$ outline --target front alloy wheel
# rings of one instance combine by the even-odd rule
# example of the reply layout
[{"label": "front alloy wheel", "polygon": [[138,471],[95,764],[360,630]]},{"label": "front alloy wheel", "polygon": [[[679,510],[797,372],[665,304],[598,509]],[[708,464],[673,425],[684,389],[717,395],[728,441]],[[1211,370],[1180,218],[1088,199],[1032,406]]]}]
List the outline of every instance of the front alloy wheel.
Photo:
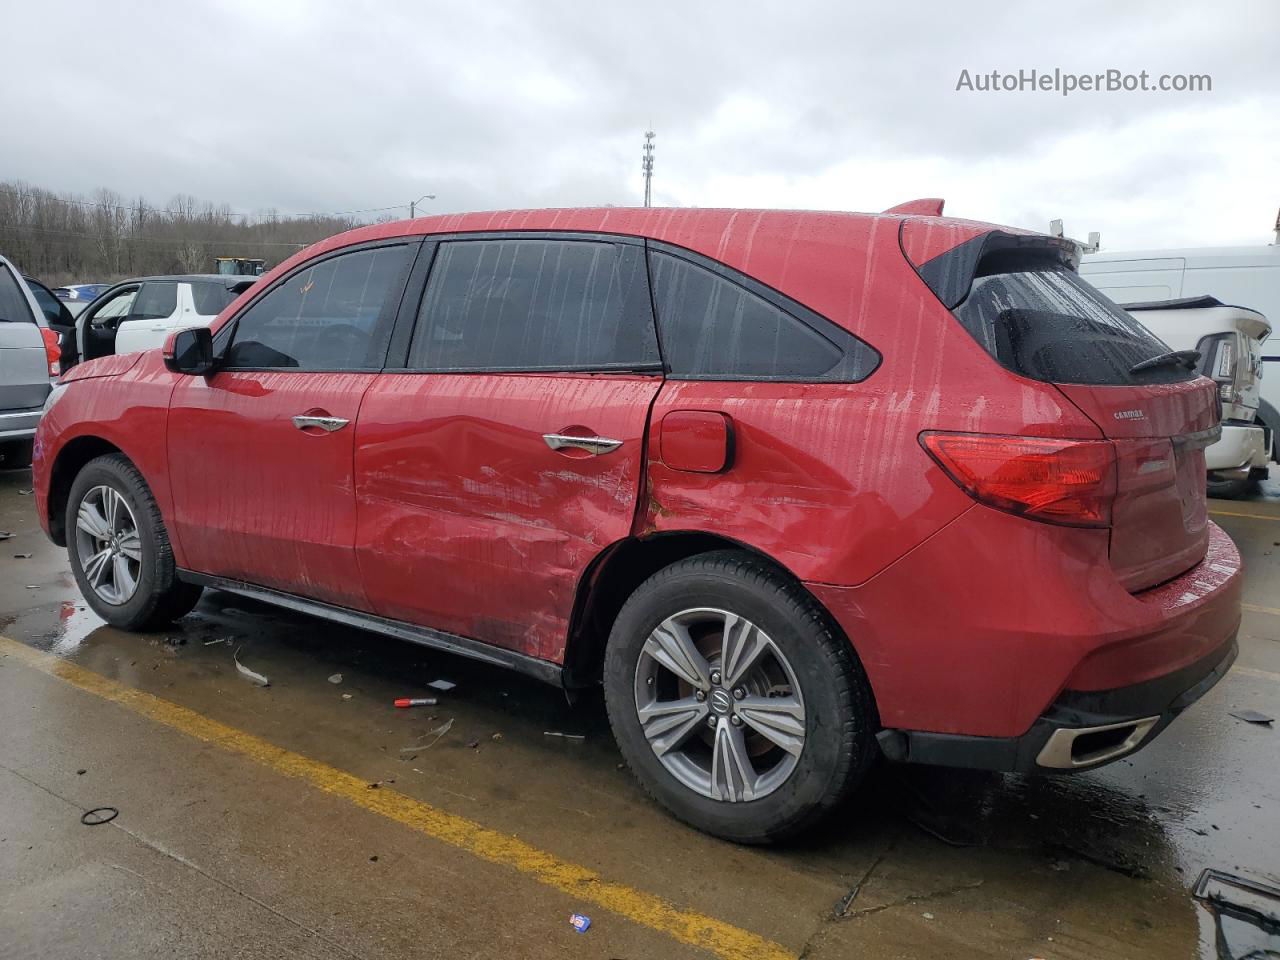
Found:
[{"label": "front alloy wheel", "polygon": [[644,734],[663,767],[683,785],[710,799],[733,802],[757,800],[773,792],[792,774],[805,745],[805,705],[794,671],[782,651],[757,624],[726,610],[694,607],[669,616],[651,632],[638,659],[635,677],[635,705]]},{"label": "front alloy wheel", "polygon": [[141,574],[142,560],[142,546],[136,520],[128,502],[119,492],[107,485],[98,485],[89,490],[81,501],[77,512],[75,536],[78,558],[86,580],[97,596],[107,603],[117,607],[126,603],[135,595]]}]

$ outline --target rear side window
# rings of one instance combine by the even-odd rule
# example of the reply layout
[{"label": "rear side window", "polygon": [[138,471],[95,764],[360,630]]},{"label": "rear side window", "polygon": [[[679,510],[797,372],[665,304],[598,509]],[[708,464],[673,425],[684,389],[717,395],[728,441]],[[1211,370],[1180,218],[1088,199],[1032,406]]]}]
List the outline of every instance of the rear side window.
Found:
[{"label": "rear side window", "polygon": [[215,316],[235,299],[236,294],[220,283],[194,282],[190,286],[195,310],[197,314],[207,316]]},{"label": "rear side window", "polygon": [[437,252],[411,345],[408,366],[412,369],[444,371],[659,369],[660,359],[648,304],[642,250],[637,246],[578,240],[499,239],[444,241]]},{"label": "rear side window", "polygon": [[403,244],[356,251],[331,257],[289,276],[237,317],[231,345],[226,356],[226,366],[236,368],[314,370],[365,369],[382,366],[392,312],[399,301],[412,247]]},{"label": "rear side window", "polygon": [[0,322],[34,322],[34,317],[27,301],[13,274],[7,267],[0,265]]},{"label": "rear side window", "polygon": [[847,332],[795,303],[790,312],[745,285],[751,281],[737,282],[683,258],[656,251],[650,255],[653,296],[665,361],[672,376],[707,379],[762,379],[820,381],[858,381],[869,375],[879,362],[879,354]]},{"label": "rear side window", "polygon": [[1179,382],[1194,378],[1197,372],[1179,364],[1162,365],[1133,373],[1136,364],[1170,352],[1170,347],[1063,264],[1047,260],[1012,259],[997,256],[980,264],[967,296],[952,312],[992,357],[1012,372],[1040,381],[1087,385],[1132,385]]},{"label": "rear side window", "polygon": [[177,310],[177,284],[173,282],[152,282],[144,283],[134,302],[129,319],[161,319],[171,317]]}]

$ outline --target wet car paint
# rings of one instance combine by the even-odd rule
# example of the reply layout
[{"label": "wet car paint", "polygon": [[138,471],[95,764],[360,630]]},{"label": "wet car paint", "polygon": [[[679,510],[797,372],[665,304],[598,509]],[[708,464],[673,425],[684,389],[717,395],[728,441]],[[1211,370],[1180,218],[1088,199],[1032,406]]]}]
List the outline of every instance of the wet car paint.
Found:
[{"label": "wet car paint", "polygon": [[[193,615],[165,633],[133,637],[103,626],[77,596],[62,552],[43,540],[32,512],[27,475],[0,475],[0,528],[16,533],[4,544],[7,571],[0,589],[0,632],[373,781],[395,779],[398,788],[762,933],[817,958],[863,953],[904,956],[1193,957],[1210,929],[1188,890],[1205,865],[1275,882],[1280,872],[1273,836],[1280,782],[1274,761],[1276,731],[1234,720],[1228,710],[1248,707],[1280,715],[1280,616],[1246,609],[1240,661],[1223,683],[1181,717],[1147,751],[1096,772],[1068,777],[1031,777],[882,765],[861,795],[820,832],[786,848],[764,851],[730,847],[672,824],[621,771],[601,709],[589,702],[572,709],[556,691],[519,676],[211,592]],[[256,886],[255,871],[286,870],[305,855],[275,850],[278,837],[342,854],[316,881],[361,905],[371,880],[346,859],[348,843],[330,839],[336,827],[387,861],[439,862],[435,848],[407,838],[389,853],[386,840],[368,837],[352,815],[312,819],[304,796],[285,806],[254,782],[224,775],[210,798],[221,812],[211,826],[234,820],[233,840],[204,867]],[[478,915],[494,937],[522,937],[523,911],[467,898],[472,882],[465,873],[416,876],[393,894],[415,904],[418,920],[395,899],[368,902],[364,916],[345,915],[336,935],[345,943],[382,915],[396,917],[392,939],[402,953],[414,938],[444,950],[468,943]],[[106,759],[76,752],[75,741],[94,739],[73,713],[54,719],[37,711],[6,761],[30,772],[56,756],[74,781],[76,766],[91,768],[95,796],[126,796],[125,781],[156,772],[149,755],[164,748],[157,734],[119,742]],[[1211,509],[1273,518],[1213,515],[1231,532],[1246,559],[1245,603],[1273,609],[1280,582],[1280,486],[1270,503],[1211,503]],[[204,794],[175,796],[176,810],[143,821],[171,847],[192,859],[191,837],[207,828],[181,811]],[[132,923],[161,923],[177,908],[165,898],[139,898],[98,920],[100,937]],[[392,697],[432,693],[424,684],[440,676],[459,683],[434,709],[396,712]],[[77,923],[66,902],[48,900],[38,921],[49,938]],[[194,746],[162,761],[195,770],[216,766],[216,756]],[[266,691],[237,676],[231,657],[237,649],[243,661],[272,678]],[[450,718],[455,727],[428,751],[399,753]],[[489,892],[496,902],[527,903],[530,892],[501,883]],[[548,936],[546,944],[525,943],[526,956],[564,955],[565,945]],[[20,667],[0,661],[6,683],[24,683]],[[545,729],[586,735],[582,743],[544,736]],[[595,915],[593,934],[618,926],[608,915]],[[437,905],[447,889],[453,920],[439,918]],[[368,956],[382,956],[372,934]],[[34,819],[36,807],[13,814]],[[65,843],[55,831],[44,844]]]}]

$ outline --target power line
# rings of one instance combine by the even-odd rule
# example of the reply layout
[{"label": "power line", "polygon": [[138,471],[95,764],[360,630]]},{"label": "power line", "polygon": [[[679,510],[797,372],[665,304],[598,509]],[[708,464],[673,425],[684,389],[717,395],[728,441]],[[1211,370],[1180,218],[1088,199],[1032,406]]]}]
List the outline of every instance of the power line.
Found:
[{"label": "power line", "polygon": [[11,232],[15,234],[30,233],[43,233],[101,241],[158,243],[170,245],[193,243],[224,244],[230,242],[247,245],[274,246],[281,246],[298,248],[307,246],[321,239],[301,242],[260,240],[249,238],[202,238],[185,236],[169,238],[150,237],[122,234],[113,236],[22,225],[0,225],[0,232]]}]

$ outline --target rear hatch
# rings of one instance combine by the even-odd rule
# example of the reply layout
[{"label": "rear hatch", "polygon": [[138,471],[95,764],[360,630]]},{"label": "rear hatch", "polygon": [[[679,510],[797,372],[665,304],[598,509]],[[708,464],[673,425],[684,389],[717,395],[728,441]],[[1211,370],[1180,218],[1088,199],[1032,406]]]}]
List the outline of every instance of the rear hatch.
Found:
[{"label": "rear hatch", "polygon": [[1217,438],[1219,418],[1215,383],[1197,375],[1193,352],[1173,356],[1171,348],[1077,275],[1072,248],[1044,237],[1042,244],[1024,236],[1003,243],[1001,234],[989,234],[941,256],[957,256],[970,264],[968,285],[957,283],[956,267],[920,265],[921,279],[947,275],[954,303],[947,303],[956,318],[997,362],[1021,376],[1054,384],[1114,444],[1116,477],[1110,520],[1110,562],[1118,578],[1131,592],[1146,589],[1185,572],[1205,557],[1208,541],[1204,448]]}]

